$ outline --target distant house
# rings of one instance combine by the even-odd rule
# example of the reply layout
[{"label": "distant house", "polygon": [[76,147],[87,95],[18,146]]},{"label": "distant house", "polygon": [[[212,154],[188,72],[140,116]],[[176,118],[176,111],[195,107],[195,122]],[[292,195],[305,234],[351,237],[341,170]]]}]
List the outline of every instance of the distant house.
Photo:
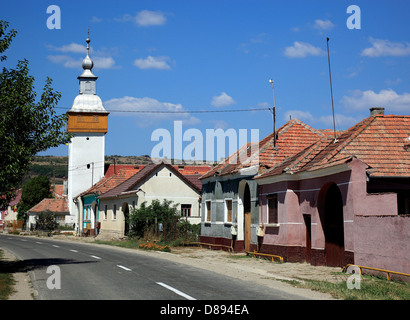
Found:
[{"label": "distant house", "polygon": [[23,189],[19,189],[16,191],[16,195],[14,199],[8,204],[6,208],[0,208],[0,229],[6,229],[8,225],[13,226],[13,224],[16,225],[17,219],[17,205],[21,198],[22,190]]},{"label": "distant house", "polygon": [[162,163],[158,164],[150,164],[145,166],[135,174],[115,187],[97,196],[97,200],[99,205],[99,221],[101,224],[100,235],[108,235],[112,237],[121,237],[127,234],[126,218],[129,214],[132,208],[137,208],[144,202],[151,203],[155,198],[161,201],[164,199],[170,200],[179,205],[181,217],[192,223],[200,223],[201,203],[200,198],[202,185],[198,178],[206,172],[210,170],[210,166],[180,166]]},{"label": "distant house", "polygon": [[66,225],[66,216],[69,215],[69,210],[67,194],[67,184],[65,181],[62,185],[56,185],[52,186],[50,190],[52,194],[53,198],[46,198],[44,199],[27,211],[26,228],[30,230],[31,229],[35,228],[36,221],[36,217],[41,213],[47,211],[54,212],[57,223],[61,225]]},{"label": "distant house", "polygon": [[66,216],[69,215],[68,200],[65,196],[65,198],[46,198],[41,201],[36,205],[27,211],[27,223],[26,228],[30,230],[34,228],[36,224],[36,217],[40,214],[44,212],[49,211],[55,214],[56,222],[64,226]]},{"label": "distant house", "polygon": [[89,189],[77,196],[74,200],[76,205],[77,215],[77,228],[76,232],[79,234],[98,235],[100,228],[101,230],[100,216],[101,214],[98,196],[114,188],[135,174],[145,166],[118,166],[110,165],[103,179],[102,179]]},{"label": "distant house", "polygon": [[326,138],[319,140],[287,160],[259,175],[254,180],[259,184],[260,212],[259,225],[262,231],[259,238],[252,245],[252,250],[281,255],[287,261],[308,262],[314,265],[343,266],[349,263],[410,273],[410,116],[384,115],[384,110],[375,108],[370,116],[338,136],[336,141]]},{"label": "distant house", "polygon": [[299,120],[295,119],[288,122],[276,131],[276,135],[271,134],[259,142],[257,146],[249,144],[244,146],[200,178],[203,184],[202,201],[201,242],[232,246],[238,251],[251,250],[257,242],[257,233],[260,219],[259,202],[259,195],[257,182],[252,178],[263,173],[317,141],[328,136],[327,132],[314,129]]}]

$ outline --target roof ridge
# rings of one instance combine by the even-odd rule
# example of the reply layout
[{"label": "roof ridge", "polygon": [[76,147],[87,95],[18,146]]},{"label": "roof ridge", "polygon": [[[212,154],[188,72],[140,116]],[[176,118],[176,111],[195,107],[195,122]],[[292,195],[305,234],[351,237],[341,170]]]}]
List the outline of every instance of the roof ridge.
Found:
[{"label": "roof ridge", "polygon": [[[360,133],[361,133],[374,121],[376,117],[372,116],[365,119],[353,126],[347,130],[341,135],[338,137],[340,138],[345,135],[348,137],[332,150],[330,151],[328,155],[324,157],[322,161],[328,161],[334,157],[345,147],[358,137]],[[333,143],[337,143],[337,138]]]}]

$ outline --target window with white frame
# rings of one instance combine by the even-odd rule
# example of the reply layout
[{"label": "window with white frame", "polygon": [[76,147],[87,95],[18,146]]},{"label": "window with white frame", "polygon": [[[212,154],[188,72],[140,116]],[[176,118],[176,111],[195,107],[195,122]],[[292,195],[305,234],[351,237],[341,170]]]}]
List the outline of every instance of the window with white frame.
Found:
[{"label": "window with white frame", "polygon": [[225,209],[224,207],[225,215],[224,213],[225,218],[225,222],[230,223],[232,223],[232,199],[225,199]]},{"label": "window with white frame", "polygon": [[267,217],[268,219],[267,223],[270,224],[278,224],[278,198],[277,194],[272,194],[268,196],[267,195],[268,213]]}]

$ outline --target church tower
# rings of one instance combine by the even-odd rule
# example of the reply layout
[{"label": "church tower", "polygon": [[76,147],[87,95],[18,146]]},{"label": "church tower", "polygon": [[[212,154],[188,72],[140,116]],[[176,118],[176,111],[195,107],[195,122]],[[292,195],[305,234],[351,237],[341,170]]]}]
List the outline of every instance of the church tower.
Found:
[{"label": "church tower", "polygon": [[68,195],[70,216],[66,216],[66,223],[76,223],[76,207],[73,201],[74,198],[100,180],[104,175],[105,143],[105,135],[108,130],[108,113],[104,108],[101,99],[96,93],[96,83],[97,77],[92,73],[93,63],[89,55],[89,45],[90,41],[89,34],[86,40],[87,44],[87,54],[82,63],[83,73],[78,77],[79,81],[79,93],[75,99],[71,109],[67,112],[68,116],[67,131],[73,134],[69,147],[68,182]]}]

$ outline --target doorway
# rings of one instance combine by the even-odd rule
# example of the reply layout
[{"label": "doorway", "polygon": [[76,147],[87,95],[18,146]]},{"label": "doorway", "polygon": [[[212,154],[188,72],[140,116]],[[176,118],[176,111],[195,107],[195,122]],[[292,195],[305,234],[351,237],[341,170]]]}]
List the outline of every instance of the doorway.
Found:
[{"label": "doorway", "polygon": [[321,215],[322,225],[324,229],[325,243],[325,257],[326,265],[336,267],[344,265],[344,249],[343,204],[342,196],[339,188],[334,182],[322,188],[321,195]]},{"label": "doorway", "polygon": [[122,205],[122,209],[124,217],[124,236],[128,236],[129,232],[129,206],[127,202],[124,202]]},{"label": "doorway", "polygon": [[245,251],[249,251],[250,250],[251,230],[251,200],[250,191],[248,183],[247,182],[245,187],[244,194],[244,199],[243,203],[244,207],[244,247]]},{"label": "doorway", "polygon": [[311,216],[306,214],[303,215],[304,219],[306,232],[306,250],[305,254],[306,260],[307,263],[311,263]]}]

